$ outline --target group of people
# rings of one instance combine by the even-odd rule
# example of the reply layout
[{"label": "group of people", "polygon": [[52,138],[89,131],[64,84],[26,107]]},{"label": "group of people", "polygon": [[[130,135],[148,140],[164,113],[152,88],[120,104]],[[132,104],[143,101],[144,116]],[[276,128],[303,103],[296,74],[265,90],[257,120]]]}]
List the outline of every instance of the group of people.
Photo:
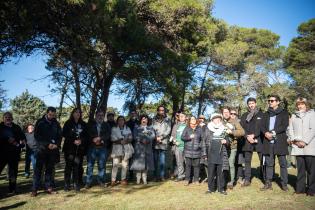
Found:
[{"label": "group of people", "polygon": [[[50,194],[56,193],[54,180],[55,166],[60,160],[60,150],[64,153],[65,166],[64,173],[64,191],[72,190],[79,191],[84,184],[86,189],[91,188],[93,181],[93,170],[96,161],[98,166],[97,182],[100,186],[105,187],[106,163],[110,156],[112,162],[111,179],[110,186],[127,185],[129,180],[135,175],[137,184],[147,184],[149,171],[153,172],[154,181],[164,181],[166,177],[166,165],[174,165],[174,175],[177,182],[182,182],[186,185],[201,183],[200,169],[205,169],[208,186],[207,193],[213,193],[217,191],[224,195],[238,183],[245,187],[250,186],[252,177],[251,168],[253,152],[257,152],[260,164],[259,173],[263,182],[262,191],[272,190],[272,184],[275,168],[275,155],[278,159],[280,168],[281,186],[282,191],[288,191],[288,173],[286,155],[296,156],[297,178],[295,193],[314,196],[315,190],[315,113],[305,98],[297,98],[296,103],[296,111],[290,116],[287,110],[283,109],[280,105],[281,101],[279,95],[268,95],[268,110],[264,113],[257,107],[256,98],[247,98],[248,111],[238,119],[237,109],[223,107],[220,112],[211,114],[210,122],[206,123],[203,115],[197,117],[187,116],[183,111],[176,113],[175,123],[166,114],[166,109],[162,105],[158,107],[156,116],[152,119],[147,115],[138,116],[136,111],[132,111],[128,122],[123,115],[116,118],[114,113],[107,113],[105,122],[105,113],[101,110],[96,110],[95,119],[87,123],[83,121],[81,109],[74,108],[62,129],[56,118],[56,108],[48,107],[46,114],[33,125],[28,125],[25,134],[20,127],[14,123],[12,113],[6,112],[3,116],[3,121],[0,125],[0,173],[8,164],[9,188],[10,193],[16,193],[16,183],[21,150],[26,144],[25,169],[25,176],[30,177],[30,162],[33,167],[33,184],[31,196],[36,196],[42,184],[43,173],[46,192]],[[83,178],[84,171],[83,162],[85,155],[87,160],[86,175],[85,184]],[[117,181],[118,169],[121,168],[121,180]],[[174,162],[167,158],[168,154],[174,157]],[[290,155],[288,150],[288,146],[293,147]]]}]

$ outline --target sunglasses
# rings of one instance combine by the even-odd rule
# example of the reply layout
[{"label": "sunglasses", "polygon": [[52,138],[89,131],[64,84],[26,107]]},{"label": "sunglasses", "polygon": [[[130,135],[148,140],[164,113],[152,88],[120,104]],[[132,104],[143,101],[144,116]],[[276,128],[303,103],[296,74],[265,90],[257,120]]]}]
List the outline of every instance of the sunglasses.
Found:
[{"label": "sunglasses", "polygon": [[238,115],[235,113],[229,113],[232,115]]},{"label": "sunglasses", "polygon": [[268,100],[268,103],[272,103],[278,100]]}]

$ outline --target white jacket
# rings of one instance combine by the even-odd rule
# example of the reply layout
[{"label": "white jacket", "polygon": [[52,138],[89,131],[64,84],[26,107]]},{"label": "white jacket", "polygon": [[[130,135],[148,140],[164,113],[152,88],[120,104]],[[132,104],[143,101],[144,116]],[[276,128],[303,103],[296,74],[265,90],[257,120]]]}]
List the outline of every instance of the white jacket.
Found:
[{"label": "white jacket", "polygon": [[303,113],[299,112],[297,112],[293,114],[289,124],[288,130],[289,138],[290,141],[295,140],[300,140],[306,143],[306,146],[303,148],[299,148],[295,145],[292,145],[292,150],[291,155],[296,156],[302,155],[306,155],[315,156],[315,113],[312,109],[308,111]]},{"label": "white jacket", "polygon": [[125,126],[121,132],[120,128],[115,126],[115,127],[112,128],[111,135],[111,140],[113,143],[112,151],[111,156],[113,158],[118,157],[122,157],[126,160],[130,159],[131,158],[134,151],[133,147],[131,143],[125,144],[116,143],[117,141],[121,141],[123,139],[132,140],[132,133],[129,127]]}]

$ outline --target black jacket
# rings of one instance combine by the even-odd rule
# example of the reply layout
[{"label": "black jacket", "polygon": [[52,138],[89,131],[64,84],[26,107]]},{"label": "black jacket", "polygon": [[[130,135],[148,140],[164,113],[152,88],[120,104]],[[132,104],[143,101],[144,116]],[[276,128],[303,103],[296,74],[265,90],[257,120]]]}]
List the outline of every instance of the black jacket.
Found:
[{"label": "black jacket", "polygon": [[[199,158],[206,153],[205,150],[205,146],[202,141],[202,131],[200,127],[198,125],[194,130],[188,126],[187,125],[182,134],[182,139],[185,143],[184,148],[184,157],[193,158]],[[194,138],[192,140],[190,137],[191,134],[194,134]]]},{"label": "black jacket", "polygon": [[[287,111],[286,110],[282,110],[279,114],[276,115],[276,119],[275,123],[274,130],[276,134],[276,138],[274,142],[274,149],[273,154],[278,155],[288,155],[288,146],[287,139],[288,137],[286,133],[288,125],[289,125],[289,115]],[[270,116],[268,112],[267,111],[264,115],[263,121],[261,129],[263,134],[269,131]],[[263,154],[270,154],[270,141],[265,138],[263,142],[263,151],[262,149]]]},{"label": "black jacket", "polygon": [[[88,145],[88,141],[87,124],[83,121],[76,123],[72,120],[67,120],[64,125],[63,130],[63,137],[65,138],[63,148],[63,152],[66,154],[73,154],[82,155],[86,154],[87,147]],[[82,144],[78,146],[74,144],[75,139],[80,139]],[[80,134],[79,131],[79,127],[81,130]]]},{"label": "black jacket", "polygon": [[[242,141],[243,145],[242,146],[242,151],[252,151],[256,150],[258,152],[262,152],[263,136],[261,132],[261,127],[263,119],[264,114],[259,110],[257,114],[253,116],[253,118],[248,122],[247,123],[246,118],[249,113],[249,112],[243,114],[241,118],[241,122],[240,123],[243,128],[245,132],[244,141]],[[246,136],[251,134],[254,134],[255,137],[258,141],[258,143],[252,144],[247,141]]]},{"label": "black jacket", "polygon": [[[62,136],[62,131],[59,122],[55,119],[48,121],[44,115],[43,117],[36,122],[34,134],[37,146],[37,149],[40,151],[48,150],[48,145],[51,144],[56,144],[60,149]],[[60,151],[56,149],[57,153]]]},{"label": "black jacket", "polygon": [[[0,155],[14,155],[14,156],[20,153],[21,149],[26,145],[21,144],[23,145],[20,144],[20,140],[25,140],[25,136],[21,128],[17,125],[13,123],[12,122],[12,127],[10,127],[6,126],[3,122],[1,123],[0,124]],[[15,141],[14,143],[17,145],[11,144],[9,142],[9,138],[13,138]]]},{"label": "black jacket", "polygon": [[93,139],[93,138],[98,137],[97,125],[96,121],[92,121],[88,123],[88,131],[89,139],[88,143],[90,148],[90,146],[97,147],[104,147],[108,149],[110,149],[111,143],[110,138],[111,134],[111,130],[110,126],[107,122],[103,122],[101,126],[100,137],[101,137],[102,145],[98,146],[94,144]]}]

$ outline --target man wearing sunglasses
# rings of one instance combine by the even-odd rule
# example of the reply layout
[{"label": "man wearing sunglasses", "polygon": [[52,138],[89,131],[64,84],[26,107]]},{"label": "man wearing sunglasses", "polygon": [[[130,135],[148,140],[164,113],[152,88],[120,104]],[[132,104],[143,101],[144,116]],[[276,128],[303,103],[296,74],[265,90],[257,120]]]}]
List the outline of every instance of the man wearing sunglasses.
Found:
[{"label": "man wearing sunglasses", "polygon": [[274,172],[275,162],[275,157],[277,155],[280,167],[281,187],[282,191],[288,191],[287,182],[288,184],[288,175],[287,168],[286,155],[288,155],[288,147],[287,138],[288,138],[286,133],[289,122],[289,115],[287,111],[280,107],[280,96],[272,94],[268,96],[268,103],[269,107],[264,117],[262,128],[262,132],[264,135],[263,150],[264,160],[265,158],[266,172],[265,183],[261,190],[263,191],[268,190],[272,190],[272,180]]}]

